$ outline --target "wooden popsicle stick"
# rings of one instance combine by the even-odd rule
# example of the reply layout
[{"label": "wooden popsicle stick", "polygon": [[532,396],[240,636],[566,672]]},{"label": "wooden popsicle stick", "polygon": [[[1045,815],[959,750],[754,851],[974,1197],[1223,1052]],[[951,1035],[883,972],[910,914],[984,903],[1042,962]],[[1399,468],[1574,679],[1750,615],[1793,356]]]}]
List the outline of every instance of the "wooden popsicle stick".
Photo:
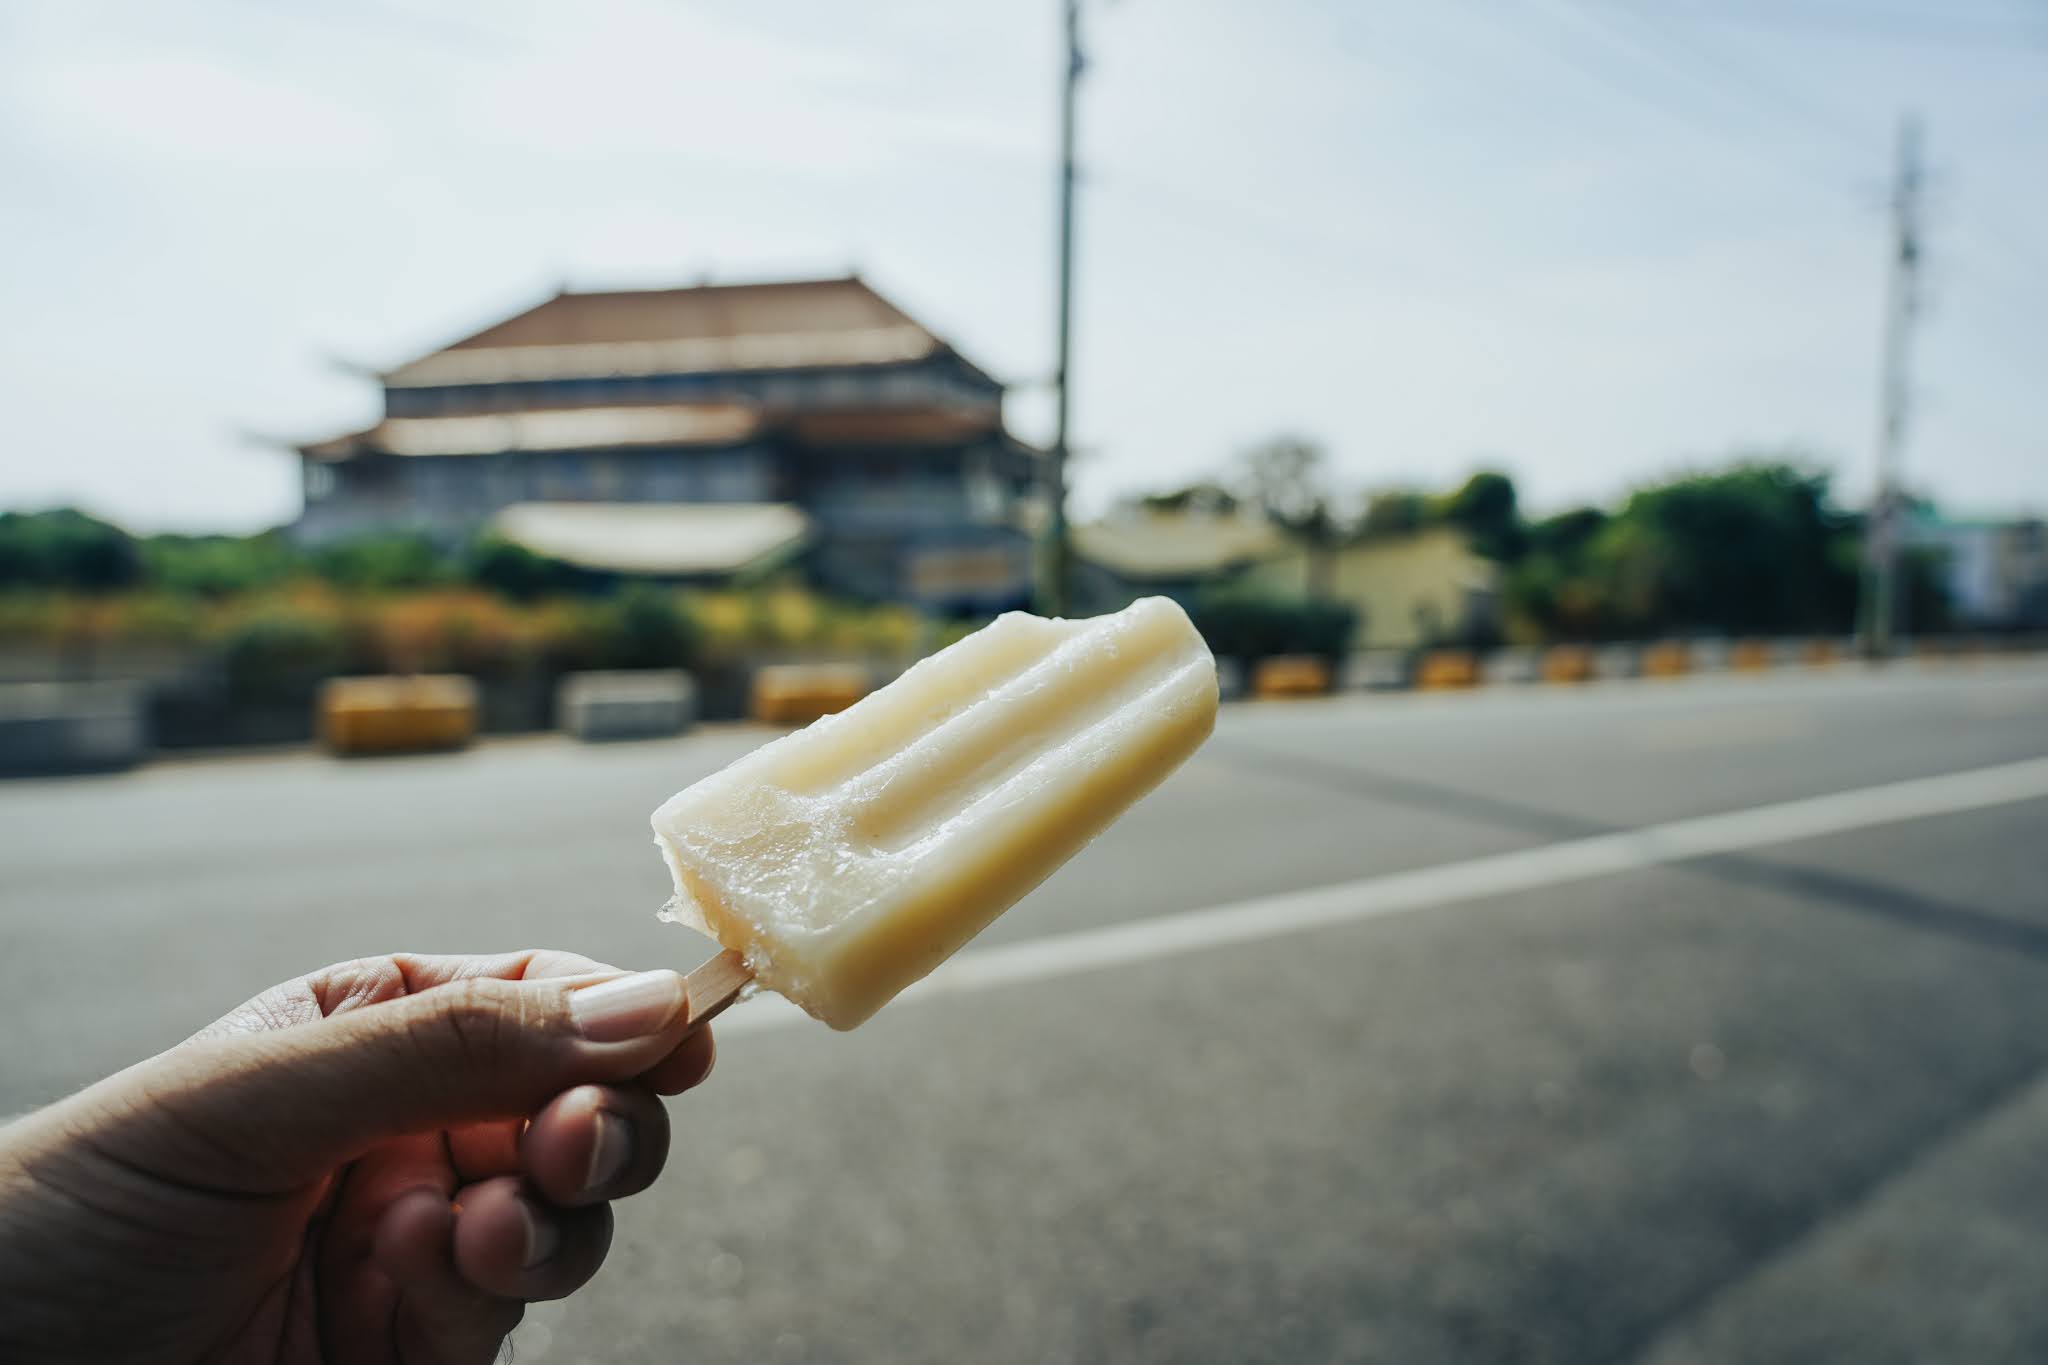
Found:
[{"label": "wooden popsicle stick", "polygon": [[727,949],[700,965],[685,977],[691,1030],[709,1021],[733,1003],[753,978],[751,970],[745,966],[742,956],[737,950]]}]

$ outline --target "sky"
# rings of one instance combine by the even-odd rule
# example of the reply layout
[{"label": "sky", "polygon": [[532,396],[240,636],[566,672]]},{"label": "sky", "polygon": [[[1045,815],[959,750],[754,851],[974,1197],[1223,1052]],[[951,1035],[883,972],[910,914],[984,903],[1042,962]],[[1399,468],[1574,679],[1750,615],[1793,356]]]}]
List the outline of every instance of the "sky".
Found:
[{"label": "sky", "polygon": [[[1963,514],[2048,509],[2048,3],[2031,0],[1088,0],[1073,388],[1076,509],[1226,471],[1249,445],[1283,432],[1317,439],[1341,488],[1448,484],[1479,465],[1508,469],[1537,511],[1597,500],[1746,449],[1796,449],[1832,469],[1847,500],[1871,491],[1893,144],[1903,110],[1926,119],[1925,318],[1914,337],[1907,482]],[[138,529],[251,530],[297,515],[298,468],[276,442],[327,436],[376,419],[378,391],[365,377],[568,287],[621,287],[859,272],[1013,390],[1008,416],[1027,440],[1050,434],[1059,0],[0,0],[0,392],[11,430],[0,450],[0,508],[76,504]]]}]

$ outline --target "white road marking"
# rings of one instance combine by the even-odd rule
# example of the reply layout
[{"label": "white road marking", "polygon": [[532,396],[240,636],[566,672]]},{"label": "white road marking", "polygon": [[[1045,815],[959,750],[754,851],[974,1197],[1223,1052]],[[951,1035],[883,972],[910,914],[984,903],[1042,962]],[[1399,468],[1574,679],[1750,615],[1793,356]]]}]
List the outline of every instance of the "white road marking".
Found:
[{"label": "white road marking", "polygon": [[[1702,817],[1253,899],[962,953],[898,997],[903,1000],[970,992],[1120,967],[1386,916],[1430,909],[1723,854],[2048,797],[2048,757],[1933,777],[1914,779]],[[764,995],[735,1009],[715,1026],[721,1034],[744,1033],[804,1019],[803,1013],[780,998]]]}]

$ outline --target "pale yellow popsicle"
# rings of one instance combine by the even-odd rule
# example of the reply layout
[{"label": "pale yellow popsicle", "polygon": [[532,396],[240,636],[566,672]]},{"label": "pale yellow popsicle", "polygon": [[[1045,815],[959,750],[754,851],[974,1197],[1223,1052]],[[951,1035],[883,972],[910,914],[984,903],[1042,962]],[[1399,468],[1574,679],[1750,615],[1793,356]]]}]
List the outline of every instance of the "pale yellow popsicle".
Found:
[{"label": "pale yellow popsicle", "polygon": [[945,960],[1083,847],[1197,749],[1212,731],[1218,701],[1214,660],[1179,605],[1149,597],[1114,615],[1072,621],[1012,613],[907,670],[898,680],[850,707],[763,747],[671,798],[653,814],[653,831],[676,879],[676,917],[741,953],[756,979],[836,1029],[851,1029]]}]

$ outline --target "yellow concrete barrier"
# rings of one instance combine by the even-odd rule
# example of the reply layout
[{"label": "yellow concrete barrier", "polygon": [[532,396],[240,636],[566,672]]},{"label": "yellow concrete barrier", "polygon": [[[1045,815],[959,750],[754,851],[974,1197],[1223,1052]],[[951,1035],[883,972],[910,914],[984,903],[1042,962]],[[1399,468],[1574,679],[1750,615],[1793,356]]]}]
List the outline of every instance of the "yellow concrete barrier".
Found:
[{"label": "yellow concrete barrier", "polygon": [[390,754],[455,749],[470,743],[477,725],[477,693],[473,680],[456,674],[343,678],[329,680],[321,689],[318,703],[320,736],[327,749],[338,755]]},{"label": "yellow concrete barrier", "polygon": [[1252,696],[1259,699],[1275,699],[1326,695],[1331,689],[1331,671],[1325,659],[1313,656],[1276,656],[1260,660],[1254,671],[1251,692]]},{"label": "yellow concrete barrier", "polygon": [[860,700],[872,689],[867,671],[858,665],[821,664],[815,665],[778,665],[761,668],[754,675],[751,692],[751,712],[755,720],[767,723],[798,725],[844,710]]},{"label": "yellow concrete barrier", "polygon": [[1802,662],[1811,667],[1822,667],[1831,665],[1837,660],[1838,650],[1833,640],[1819,638],[1808,640],[1802,647],[1800,657]]},{"label": "yellow concrete barrier", "polygon": [[1541,676],[1546,683],[1578,683],[1588,681],[1593,675],[1593,654],[1587,647],[1578,645],[1558,645],[1545,650],[1541,665]]},{"label": "yellow concrete barrier", "polygon": [[1729,668],[1740,671],[1763,671],[1771,666],[1771,657],[1768,642],[1758,639],[1744,639],[1736,642],[1729,652]]},{"label": "yellow concrete barrier", "polygon": [[1479,680],[1478,660],[1472,651],[1457,649],[1439,649],[1430,651],[1423,656],[1417,668],[1415,686],[1420,690],[1448,690],[1475,686]]},{"label": "yellow concrete barrier", "polygon": [[1673,677],[1683,675],[1692,670],[1691,650],[1683,641],[1660,641],[1646,646],[1641,653],[1640,670],[1642,677]]}]

